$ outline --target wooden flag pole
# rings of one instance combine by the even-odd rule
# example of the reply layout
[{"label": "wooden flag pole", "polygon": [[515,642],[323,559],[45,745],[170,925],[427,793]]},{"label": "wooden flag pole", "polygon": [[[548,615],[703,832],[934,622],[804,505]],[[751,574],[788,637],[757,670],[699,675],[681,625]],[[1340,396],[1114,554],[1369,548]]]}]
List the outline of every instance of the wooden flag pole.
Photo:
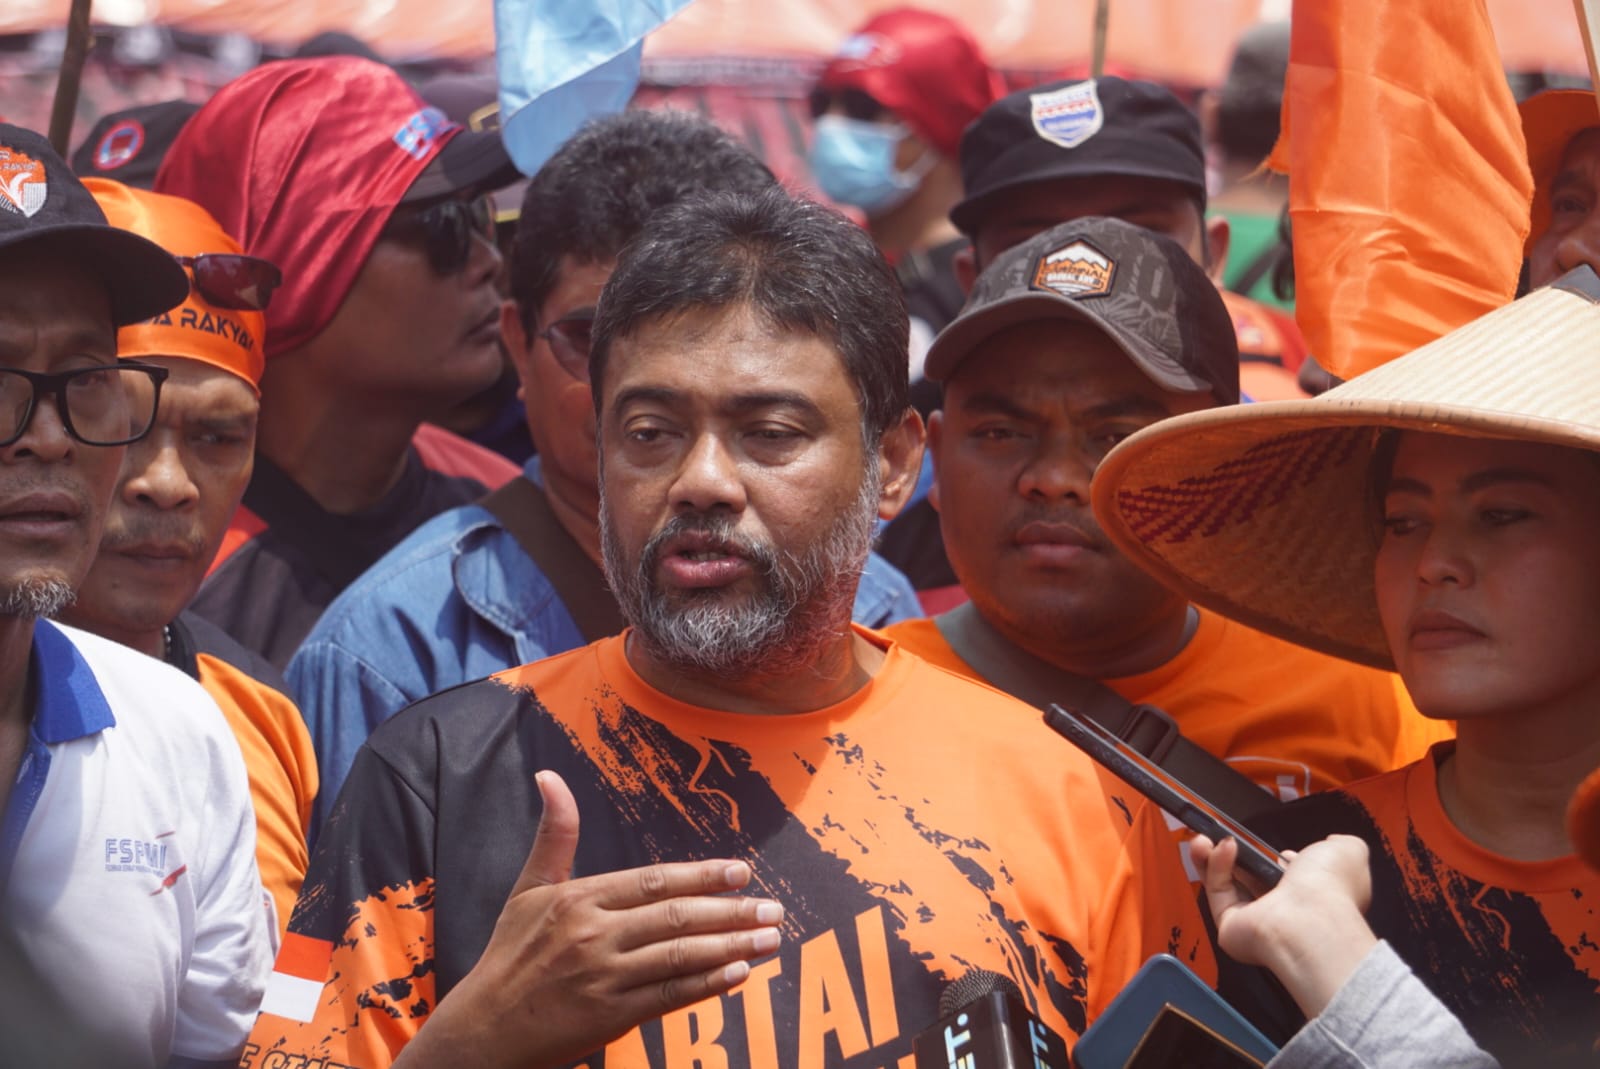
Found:
[{"label": "wooden flag pole", "polygon": [[91,41],[90,32],[90,12],[92,0],[72,0],[67,25],[67,33],[49,125],[49,141],[62,157],[68,156],[72,126],[78,102],[82,73]]},{"label": "wooden flag pole", "polygon": [[1597,63],[1596,35],[1600,32],[1600,0],[1573,0],[1575,10],[1586,54],[1592,85],[1597,94],[1600,94],[1600,67]]},{"label": "wooden flag pole", "polygon": [[[1109,0],[1096,0],[1092,42],[1091,65],[1091,77],[1097,79],[1102,76],[1105,58],[1109,17]],[[1588,1],[1600,5],[1600,0]],[[1594,62],[1591,52],[1591,68]],[[1575,0],[1582,4],[1585,0]]]}]

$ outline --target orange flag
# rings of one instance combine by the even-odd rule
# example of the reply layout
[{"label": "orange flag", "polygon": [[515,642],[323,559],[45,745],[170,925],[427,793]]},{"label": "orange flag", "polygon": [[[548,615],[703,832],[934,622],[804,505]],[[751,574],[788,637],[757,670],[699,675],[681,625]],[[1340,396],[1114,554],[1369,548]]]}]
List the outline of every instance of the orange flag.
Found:
[{"label": "orange flag", "polygon": [[1517,110],[1502,70],[1484,0],[1295,0],[1281,136],[1268,165],[1289,175],[1299,325],[1318,363],[1346,379],[1401,355],[1513,299],[1528,228],[1532,183]]}]

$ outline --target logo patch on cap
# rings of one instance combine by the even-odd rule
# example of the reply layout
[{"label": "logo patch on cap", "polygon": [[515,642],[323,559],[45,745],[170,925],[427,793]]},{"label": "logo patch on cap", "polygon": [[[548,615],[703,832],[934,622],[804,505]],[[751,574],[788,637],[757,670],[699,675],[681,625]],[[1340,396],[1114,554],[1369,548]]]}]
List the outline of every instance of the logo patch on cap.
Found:
[{"label": "logo patch on cap", "polygon": [[134,120],[126,120],[113,125],[98,142],[93,155],[93,163],[97,170],[108,171],[123,166],[135,157],[143,147],[146,135],[142,124]]},{"label": "logo patch on cap", "polygon": [[853,35],[845,40],[835,55],[836,61],[852,61],[862,66],[884,66],[894,64],[900,57],[900,48],[896,42],[884,36],[873,33]]},{"label": "logo patch on cap", "polygon": [[30,218],[44,206],[48,191],[46,170],[41,162],[11,147],[0,144],[0,210],[16,212]]},{"label": "logo patch on cap", "polygon": [[1041,138],[1068,149],[1077,147],[1100,131],[1105,116],[1098,97],[1097,82],[1092,79],[1054,91],[1030,95],[1032,123]]},{"label": "logo patch on cap", "polygon": [[1063,247],[1039,257],[1030,285],[1031,289],[1052,292],[1067,298],[1078,298],[1104,295],[1110,292],[1116,271],[1116,262],[1084,240],[1076,240]]},{"label": "logo patch on cap", "polygon": [[420,160],[427,156],[440,136],[457,127],[438,108],[426,107],[413,114],[395,134],[393,139],[398,146],[414,159]]}]

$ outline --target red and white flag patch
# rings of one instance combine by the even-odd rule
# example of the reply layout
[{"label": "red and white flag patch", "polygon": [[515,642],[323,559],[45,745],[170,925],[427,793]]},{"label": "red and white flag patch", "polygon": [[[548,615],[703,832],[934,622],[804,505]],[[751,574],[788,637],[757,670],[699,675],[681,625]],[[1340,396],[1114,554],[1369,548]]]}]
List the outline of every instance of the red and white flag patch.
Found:
[{"label": "red and white flag patch", "polygon": [[289,932],[285,934],[273,971],[269,978],[260,1011],[303,1023],[311,1021],[315,1014],[319,998],[327,980],[334,948],[331,942]]}]

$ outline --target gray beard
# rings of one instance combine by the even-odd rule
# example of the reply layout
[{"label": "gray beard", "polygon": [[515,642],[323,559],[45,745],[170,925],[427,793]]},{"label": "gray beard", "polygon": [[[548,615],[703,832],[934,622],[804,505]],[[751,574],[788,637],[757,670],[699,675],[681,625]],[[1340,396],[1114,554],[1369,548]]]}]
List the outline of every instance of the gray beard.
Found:
[{"label": "gray beard", "polygon": [[52,579],[28,579],[8,586],[0,587],[0,617],[14,617],[26,619],[35,619],[54,616],[74,601],[76,593],[71,586],[62,580]]},{"label": "gray beard", "polygon": [[[855,502],[837,517],[822,539],[797,554],[734,536],[735,518],[721,513],[675,516],[646,545],[631,567],[609,519],[602,496],[600,519],[603,560],[609,583],[635,635],[655,658],[682,671],[740,677],[754,674],[781,675],[809,667],[827,645],[848,630],[856,588],[870,550],[875,525],[880,479],[874,450]],[[671,598],[656,586],[655,575],[662,544],[688,531],[702,531],[733,545],[752,563],[763,583],[754,598],[738,604],[723,603],[719,590]]]}]

